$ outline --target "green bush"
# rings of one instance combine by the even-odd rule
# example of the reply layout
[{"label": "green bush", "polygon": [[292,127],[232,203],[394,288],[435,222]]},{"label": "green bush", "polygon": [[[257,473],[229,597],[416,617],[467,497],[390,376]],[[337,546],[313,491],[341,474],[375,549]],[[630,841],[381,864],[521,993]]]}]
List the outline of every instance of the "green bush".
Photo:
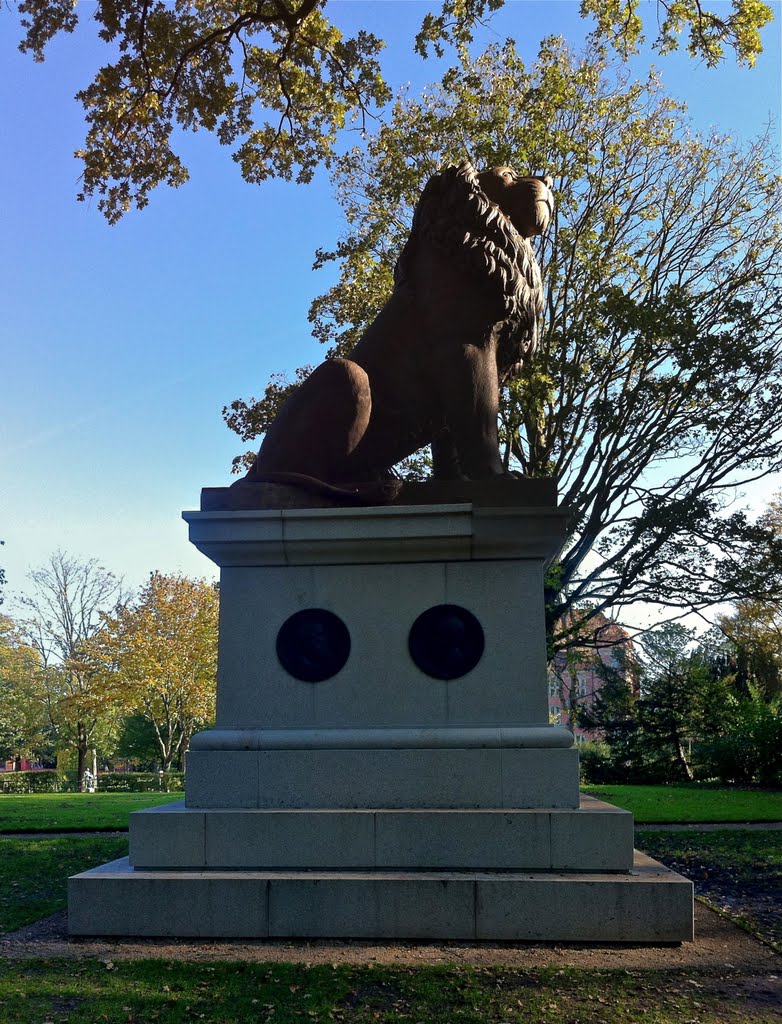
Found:
[{"label": "green bush", "polygon": [[34,771],[6,772],[0,773],[0,793],[23,794],[38,793],[79,792],[77,772],[68,770],[38,770]]},{"label": "green bush", "polygon": [[731,727],[724,735],[701,741],[696,748],[699,777],[745,785],[756,783],[765,787],[782,786],[782,700],[778,698],[768,702],[756,694],[737,703]]},{"label": "green bush", "polygon": [[[59,793],[72,793],[80,790],[77,772],[66,770],[38,770],[34,771],[8,772],[0,773],[0,794]],[[97,792],[180,792],[184,790],[184,772],[169,772],[161,779],[159,772],[139,773],[98,773]]]},{"label": "green bush", "polygon": [[580,768],[580,777],[582,784],[600,785],[613,784],[626,784],[646,785],[663,784],[671,780],[668,774],[658,765],[643,756],[645,752],[640,743],[626,744],[613,746],[605,740],[587,742],[579,746]]},{"label": "green bush", "polygon": [[582,784],[602,784],[620,781],[617,777],[617,772],[612,762],[611,749],[605,741],[589,741],[579,746],[579,756],[580,776]]},{"label": "green bush", "polygon": [[180,792],[184,790],[184,772],[172,771],[161,777],[158,772],[110,773],[99,773],[97,785],[98,792]]}]

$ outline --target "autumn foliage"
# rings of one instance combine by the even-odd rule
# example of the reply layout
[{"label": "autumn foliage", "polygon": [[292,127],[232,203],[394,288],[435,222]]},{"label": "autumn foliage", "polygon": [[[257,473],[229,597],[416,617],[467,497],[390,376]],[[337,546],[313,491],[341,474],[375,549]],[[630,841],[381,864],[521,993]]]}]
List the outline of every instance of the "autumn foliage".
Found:
[{"label": "autumn foliage", "polygon": [[211,720],[214,714],[216,681],[218,592],[213,584],[176,575],[153,573],[134,601],[119,608],[115,614],[104,616],[105,627],[94,646],[94,652],[104,666],[103,683],[105,697],[129,714],[138,710],[152,723],[159,748],[161,767],[166,772],[174,760],[186,751],[193,732]]}]

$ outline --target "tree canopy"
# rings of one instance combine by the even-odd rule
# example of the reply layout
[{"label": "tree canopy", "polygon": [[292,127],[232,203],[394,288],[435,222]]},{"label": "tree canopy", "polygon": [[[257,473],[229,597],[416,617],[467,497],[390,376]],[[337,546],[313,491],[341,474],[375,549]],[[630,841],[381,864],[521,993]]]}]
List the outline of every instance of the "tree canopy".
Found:
[{"label": "tree canopy", "polygon": [[[393,264],[409,229],[413,206],[427,177],[443,165],[469,157],[479,167],[510,163],[521,173],[553,173],[558,207],[554,227],[540,244],[548,300],[537,353],[504,396],[501,419],[505,464],[531,477],[556,476],[563,503],[573,509],[572,530],[553,581],[549,609],[552,623],[577,606],[616,613],[638,602],[700,609],[726,599],[778,592],[782,550],[773,532],[730,505],[736,485],[782,469],[782,307],[778,268],[782,262],[782,195],[769,136],[743,147],[720,135],[700,136],[691,130],[684,107],[666,95],[654,74],[639,82],[601,55],[576,56],[560,39],[546,39],[534,66],[526,68],[510,41],[452,69],[419,99],[400,96],[390,118],[366,142],[335,161],[334,178],[349,229],[334,250],[318,252],[316,265],[338,261],[341,280],[311,306],[316,337],[344,355],[375,315],[391,289]],[[230,426],[247,439],[263,432],[289,389],[276,377],[261,401],[237,400],[225,413]]]},{"label": "tree canopy", "polygon": [[40,744],[46,729],[44,710],[38,694],[37,678],[40,667],[40,657],[35,649],[26,644],[14,622],[7,616],[0,614],[0,760],[30,755]]},{"label": "tree canopy", "polygon": [[[190,174],[174,148],[177,129],[213,131],[221,143],[230,147],[246,181],[259,182],[271,177],[309,181],[317,164],[332,162],[339,133],[350,122],[362,122],[390,97],[379,63],[383,40],[365,29],[348,39],[329,18],[333,7],[324,0],[172,0],[97,0],[90,8],[110,58],[75,97],[84,107],[88,129],[84,145],[77,152],[84,165],[80,199],[99,196],[98,207],[113,224],[132,207],[145,207],[152,189],[163,183],[179,187]],[[759,30],[773,18],[770,6],[758,0],[733,0],[730,15],[711,12],[698,0],[657,0],[657,48],[663,52],[676,48],[684,31],[689,52],[711,66],[723,59],[725,47],[732,48],[739,63],[753,65],[762,48]],[[416,38],[416,48],[422,56],[447,44],[466,47],[477,24],[503,6],[504,0],[444,0],[440,13],[427,13]],[[635,51],[644,37],[639,0],[581,0],[581,15],[595,21],[592,44],[612,47],[625,56]],[[69,0],[22,0],[17,4],[24,35],[19,48],[41,62],[52,38],[75,31],[81,6]]]},{"label": "tree canopy", "polygon": [[81,780],[87,763],[88,751],[112,710],[105,700],[100,684],[99,668],[91,654],[91,644],[102,628],[101,613],[109,611],[122,596],[122,588],[116,577],[93,559],[83,560],[58,550],[41,566],[30,571],[29,577],[33,587],[32,593],[18,600],[24,616],[18,622],[27,642],[40,656],[41,669],[37,674],[39,697],[52,727],[61,743],[75,746],[78,757],[77,770]]},{"label": "tree canopy", "polygon": [[[777,596],[770,599],[756,598],[739,601],[732,612],[721,616],[718,620],[719,629],[731,644],[735,653],[735,666],[739,682],[749,689],[754,688],[765,700],[782,697],[782,600]],[[782,536],[782,495],[778,495],[771,503],[761,519],[762,525],[770,529],[776,538]]]},{"label": "tree canopy", "polygon": [[123,604],[113,615],[105,616],[105,627],[94,646],[95,653],[107,669],[101,682],[105,696],[129,714],[139,711],[153,726],[163,770],[167,772],[173,760],[186,751],[193,731],[213,719],[216,685],[218,594],[215,586],[204,581],[153,573],[134,601]]},{"label": "tree canopy", "polygon": [[715,628],[698,637],[681,623],[662,623],[641,639],[640,688],[634,691],[623,678],[605,665],[598,665],[605,682],[591,705],[584,703],[577,708],[578,725],[596,731],[602,740],[583,749],[582,763],[588,779],[594,782],[665,782],[696,779],[747,785],[752,783],[777,787],[782,779],[782,696],[766,696],[737,672],[736,647]]},{"label": "tree canopy", "polygon": [[115,755],[156,762],[166,771],[176,762],[182,764],[193,731],[210,723],[215,713],[218,595],[216,585],[176,575],[153,573],[135,597],[122,592],[114,577],[93,560],[84,561],[60,551],[30,574],[35,590],[16,601],[26,615],[16,621],[0,614],[0,757],[50,753],[55,742],[60,752],[71,748],[78,754],[78,776],[82,779],[90,748],[107,758]]}]

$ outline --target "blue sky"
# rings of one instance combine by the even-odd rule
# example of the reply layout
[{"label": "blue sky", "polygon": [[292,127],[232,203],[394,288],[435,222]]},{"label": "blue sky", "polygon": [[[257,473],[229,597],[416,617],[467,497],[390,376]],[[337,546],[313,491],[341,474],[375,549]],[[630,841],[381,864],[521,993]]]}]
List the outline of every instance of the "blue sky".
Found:
[{"label": "blue sky", "polygon": [[[334,271],[311,272],[314,249],[334,245],[343,225],[325,172],[307,187],[270,181],[261,187],[245,185],[228,152],[207,135],[188,136],[181,145],[192,180],[180,190],[157,189],[145,211],[127,216],[110,228],[94,205],[77,203],[79,165],[71,154],[83,140],[82,108],[71,98],[105,58],[90,26],[56,42],[42,66],[17,52],[19,25],[6,8],[0,15],[0,372],[0,539],[0,562],[7,574],[5,611],[12,611],[12,595],[25,589],[25,574],[57,548],[99,561],[137,587],[152,569],[212,577],[214,566],[189,545],[180,510],[197,508],[200,487],[228,484],[230,460],[243,446],[221,421],[221,407],[235,398],[260,393],[269,375],[322,357],[305,317],[311,299],[330,285]],[[671,93],[688,104],[697,128],[714,126],[749,141],[780,110],[782,4],[776,2],[776,21],[763,33],[765,51],[754,70],[739,69],[731,58],[715,72],[681,54],[659,58],[645,51],[632,65],[640,76],[654,61]],[[444,65],[414,57],[411,41],[426,10],[437,6],[414,0],[332,0],[331,18],[348,33],[363,26],[388,40],[383,62],[389,84],[419,87],[439,77]],[[511,36],[531,61],[544,34],[559,33],[578,46],[589,26],[578,18],[578,0],[510,0],[480,41]],[[749,498],[760,503],[782,486],[778,478],[754,489]],[[643,3],[646,18],[654,18],[654,4]]]}]

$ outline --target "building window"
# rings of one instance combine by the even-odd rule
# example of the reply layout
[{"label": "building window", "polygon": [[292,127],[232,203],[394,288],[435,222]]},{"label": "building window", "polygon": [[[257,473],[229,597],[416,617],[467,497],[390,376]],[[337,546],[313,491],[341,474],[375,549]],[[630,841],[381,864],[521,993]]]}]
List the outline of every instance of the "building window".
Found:
[{"label": "building window", "polygon": [[554,677],[549,677],[548,685],[549,689],[549,698],[560,698],[560,688],[558,680]]},{"label": "building window", "polygon": [[584,671],[579,671],[577,674],[577,697],[586,697],[589,691],[588,684],[588,673]]}]

